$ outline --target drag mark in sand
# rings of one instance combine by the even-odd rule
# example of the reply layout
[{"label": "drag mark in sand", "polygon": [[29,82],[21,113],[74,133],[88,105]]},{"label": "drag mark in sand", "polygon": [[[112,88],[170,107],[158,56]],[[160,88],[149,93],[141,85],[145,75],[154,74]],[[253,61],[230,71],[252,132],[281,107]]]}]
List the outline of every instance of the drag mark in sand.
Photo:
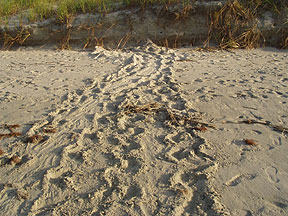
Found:
[{"label": "drag mark in sand", "polygon": [[[84,215],[176,215],[191,214],[200,215],[205,213],[212,215],[222,214],[223,206],[218,202],[206,172],[215,172],[217,167],[212,156],[204,152],[205,148],[208,144],[205,139],[201,138],[197,131],[204,131],[213,125],[201,122],[201,117],[183,96],[178,85],[172,78],[172,65],[179,58],[174,51],[158,47],[149,42],[146,46],[122,51],[108,51],[98,47],[94,53],[95,60],[104,63],[108,61],[119,61],[119,67],[112,73],[104,77],[86,80],[83,88],[70,92],[62,98],[62,103],[41,122],[28,130],[31,135],[44,132],[49,128],[55,128],[45,142],[27,144],[27,151],[33,154],[31,161],[22,172],[22,185],[31,195],[18,206],[18,212],[27,214]],[[27,179],[36,176],[32,183]]]}]

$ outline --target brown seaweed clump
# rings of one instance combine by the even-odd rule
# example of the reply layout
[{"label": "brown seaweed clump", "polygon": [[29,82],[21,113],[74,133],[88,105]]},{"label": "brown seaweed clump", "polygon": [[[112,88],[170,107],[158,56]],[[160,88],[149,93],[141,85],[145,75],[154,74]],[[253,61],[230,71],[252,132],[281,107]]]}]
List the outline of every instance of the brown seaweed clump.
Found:
[{"label": "brown seaweed clump", "polygon": [[31,136],[26,139],[27,144],[28,143],[32,143],[36,144],[42,141],[43,140],[43,136],[42,136],[38,134]]},{"label": "brown seaweed clump", "polygon": [[21,158],[18,156],[15,155],[10,158],[10,162],[11,164],[15,164],[16,165],[21,163]]},{"label": "brown seaweed clump", "polygon": [[245,139],[244,141],[247,145],[256,146],[257,144],[255,140],[251,139]]}]

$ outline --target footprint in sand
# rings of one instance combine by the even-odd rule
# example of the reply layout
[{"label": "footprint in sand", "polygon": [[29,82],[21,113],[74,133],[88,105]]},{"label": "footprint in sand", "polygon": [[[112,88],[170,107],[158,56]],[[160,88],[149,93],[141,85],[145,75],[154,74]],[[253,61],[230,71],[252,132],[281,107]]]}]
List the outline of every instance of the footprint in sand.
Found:
[{"label": "footprint in sand", "polygon": [[135,197],[142,197],[142,191],[141,187],[140,187],[136,185],[133,185],[129,187],[126,194],[124,198],[124,200],[129,200]]},{"label": "footprint in sand", "polygon": [[269,181],[272,183],[278,183],[279,181],[278,176],[277,178],[278,173],[278,169],[276,167],[272,166],[268,167],[265,169],[265,171]]},{"label": "footprint in sand", "polygon": [[247,210],[243,210],[245,209],[241,210],[243,209],[239,210],[235,210],[235,212],[233,212],[233,215],[244,216],[252,216],[252,215],[251,211]]},{"label": "footprint in sand", "polygon": [[235,176],[225,183],[228,186],[232,186],[232,187],[236,186],[242,182],[247,180],[251,180],[255,178],[256,178],[256,174],[240,174],[242,175],[237,175]]},{"label": "footprint in sand", "polygon": [[278,146],[282,145],[282,140],[280,136],[278,135],[271,135],[270,137],[273,143],[273,145],[278,145]]}]

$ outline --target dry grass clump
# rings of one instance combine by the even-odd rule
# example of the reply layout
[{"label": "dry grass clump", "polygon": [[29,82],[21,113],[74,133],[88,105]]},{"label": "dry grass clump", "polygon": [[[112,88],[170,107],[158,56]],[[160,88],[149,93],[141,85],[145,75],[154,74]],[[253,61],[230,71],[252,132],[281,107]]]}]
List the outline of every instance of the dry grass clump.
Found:
[{"label": "dry grass clump", "polygon": [[[258,47],[265,44],[265,39],[260,31],[257,27],[258,23],[257,17],[265,11],[270,11],[278,13],[279,15],[288,8],[288,4],[286,0],[278,0],[274,1],[270,0],[229,0],[220,10],[213,13],[210,18],[210,27],[207,41],[206,42],[206,46],[209,45],[210,40],[215,40],[219,47],[223,49],[234,48],[245,48],[249,49]],[[287,45],[287,42],[284,44]]]},{"label": "dry grass clump", "polygon": [[260,31],[258,30],[256,20],[256,12],[259,5],[257,5],[253,8],[249,8],[245,7],[237,0],[233,1],[229,1],[218,11],[211,15],[211,20],[209,33],[208,38],[208,44],[210,39],[215,39],[220,48],[224,49],[231,48],[253,48],[257,47],[261,44],[264,43],[264,39]]},{"label": "dry grass clump", "polygon": [[22,29],[17,32],[16,35],[13,36],[13,35],[7,32],[4,32],[3,37],[4,42],[3,45],[3,49],[9,49],[15,44],[22,45],[30,36],[31,35],[29,31],[22,28]]}]

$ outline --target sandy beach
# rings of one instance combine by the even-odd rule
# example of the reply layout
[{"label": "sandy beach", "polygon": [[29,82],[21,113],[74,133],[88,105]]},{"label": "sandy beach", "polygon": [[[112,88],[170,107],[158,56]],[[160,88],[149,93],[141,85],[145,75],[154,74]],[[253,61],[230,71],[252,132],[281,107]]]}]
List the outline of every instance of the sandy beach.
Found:
[{"label": "sandy beach", "polygon": [[209,52],[196,50],[191,48],[169,49],[157,46],[150,41],[142,46],[110,51],[98,46],[92,51],[56,51],[51,49],[21,48],[15,51],[0,51],[0,58],[0,207],[1,215],[189,215],[232,215],[239,216],[262,215],[288,215],[288,51],[271,48]]}]

